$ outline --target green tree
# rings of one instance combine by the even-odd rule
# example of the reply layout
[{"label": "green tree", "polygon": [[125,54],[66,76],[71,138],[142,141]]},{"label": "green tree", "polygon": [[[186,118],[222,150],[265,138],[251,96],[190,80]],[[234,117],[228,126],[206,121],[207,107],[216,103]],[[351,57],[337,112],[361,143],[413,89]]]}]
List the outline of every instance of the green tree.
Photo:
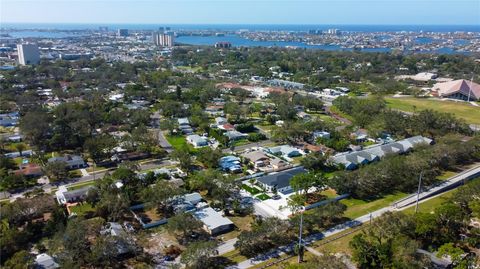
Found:
[{"label": "green tree", "polygon": [[18,143],[16,145],[15,143],[15,148],[19,153],[21,157],[23,152],[27,147],[24,143]]},{"label": "green tree", "polygon": [[186,171],[188,172],[191,171],[191,168],[193,164],[193,161],[191,156],[188,150],[186,149],[177,149],[171,153],[171,158],[179,162],[181,168]]},{"label": "green tree", "polygon": [[204,164],[207,168],[218,168],[219,166],[219,160],[223,155],[222,151],[219,149],[212,149],[209,147],[203,147],[198,151],[197,160],[198,160]]},{"label": "green tree", "polygon": [[9,269],[21,269],[32,268],[33,266],[33,258],[31,254],[24,250],[15,253],[10,259],[6,260],[5,265],[4,263],[4,268]]},{"label": "green tree", "polygon": [[52,161],[54,162],[49,162],[44,166],[44,170],[47,175],[51,181],[58,181],[66,179],[68,175],[68,172],[66,167],[68,163],[61,161]]},{"label": "green tree", "polygon": [[189,213],[179,213],[169,219],[166,227],[169,232],[180,237],[182,240],[187,241],[188,237],[194,232],[202,228],[203,224],[195,218]]},{"label": "green tree", "polygon": [[190,244],[185,250],[182,254],[181,261],[187,265],[187,268],[196,269],[207,269],[213,266],[211,258],[218,254],[215,241],[205,241],[203,242],[195,242]]}]

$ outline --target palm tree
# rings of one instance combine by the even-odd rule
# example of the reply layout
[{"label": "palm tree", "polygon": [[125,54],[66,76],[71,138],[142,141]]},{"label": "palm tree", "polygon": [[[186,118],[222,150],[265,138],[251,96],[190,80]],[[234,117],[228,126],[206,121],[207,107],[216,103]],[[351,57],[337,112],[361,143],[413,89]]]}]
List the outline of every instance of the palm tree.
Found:
[{"label": "palm tree", "polygon": [[16,150],[19,152],[19,153],[21,157],[23,152],[26,148],[26,145],[22,143],[19,143],[15,145]]}]

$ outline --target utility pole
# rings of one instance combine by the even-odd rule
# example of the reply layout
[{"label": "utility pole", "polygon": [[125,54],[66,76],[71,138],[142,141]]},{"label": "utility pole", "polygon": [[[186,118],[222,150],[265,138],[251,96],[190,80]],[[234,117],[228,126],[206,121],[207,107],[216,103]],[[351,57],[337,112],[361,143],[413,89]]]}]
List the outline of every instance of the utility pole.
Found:
[{"label": "utility pole", "polygon": [[421,185],[423,173],[423,171],[421,171],[419,178],[419,182],[416,201],[415,213],[417,213],[418,212],[419,198],[420,193],[421,189]]},{"label": "utility pole", "polygon": [[304,262],[303,261],[303,254],[302,239],[302,235],[303,221],[303,217],[304,207],[301,207],[300,210],[300,220],[299,233],[298,250],[298,263]]}]

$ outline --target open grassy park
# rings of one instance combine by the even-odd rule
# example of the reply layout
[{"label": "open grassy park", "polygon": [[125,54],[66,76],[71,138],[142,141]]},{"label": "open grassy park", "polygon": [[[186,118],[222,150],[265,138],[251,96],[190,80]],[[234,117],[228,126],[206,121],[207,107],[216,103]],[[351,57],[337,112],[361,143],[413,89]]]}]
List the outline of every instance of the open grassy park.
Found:
[{"label": "open grassy park", "polygon": [[399,110],[409,112],[419,111],[427,109],[435,110],[441,112],[446,112],[451,113],[460,118],[464,119],[467,123],[474,124],[480,124],[480,107],[474,106],[468,103],[451,101],[445,100],[440,101],[440,100],[427,99],[423,98],[404,97],[398,98],[389,97],[385,98],[388,107]]}]

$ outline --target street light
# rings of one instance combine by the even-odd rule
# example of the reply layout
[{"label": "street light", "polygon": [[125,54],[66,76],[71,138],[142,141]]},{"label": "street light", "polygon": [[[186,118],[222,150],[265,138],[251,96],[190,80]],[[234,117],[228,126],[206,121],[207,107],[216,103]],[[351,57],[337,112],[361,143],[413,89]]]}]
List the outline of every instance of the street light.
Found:
[{"label": "street light", "polygon": [[299,210],[300,210],[300,220],[299,233],[298,250],[298,263],[301,263],[303,260],[303,255],[302,238],[303,218],[303,212],[305,211],[305,207],[301,206]]},{"label": "street light", "polygon": [[422,178],[423,174],[423,171],[421,171],[419,178],[419,183],[417,193],[416,202],[415,213],[417,213],[418,212],[419,198],[421,187]]}]

